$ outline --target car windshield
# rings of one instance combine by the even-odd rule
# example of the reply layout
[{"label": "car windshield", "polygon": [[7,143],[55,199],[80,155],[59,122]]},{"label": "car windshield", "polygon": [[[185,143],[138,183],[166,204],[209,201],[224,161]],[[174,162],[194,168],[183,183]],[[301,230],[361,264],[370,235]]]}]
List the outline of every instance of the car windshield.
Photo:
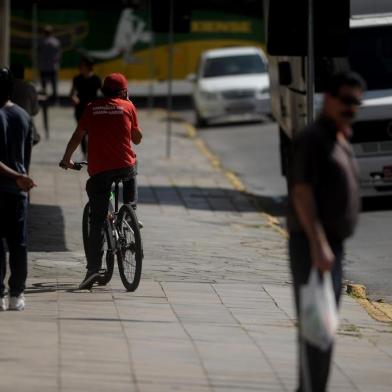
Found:
[{"label": "car windshield", "polygon": [[372,90],[392,88],[392,26],[382,26],[378,27],[353,29],[351,33],[350,42],[350,46],[349,61],[351,69],[359,73],[366,81],[368,89]]},{"label": "car windshield", "polygon": [[248,55],[243,55],[231,56],[212,58],[207,59],[204,66],[203,73],[204,78],[225,76],[236,75],[251,74],[266,73],[266,65],[263,61],[260,55],[254,54],[250,54]]}]

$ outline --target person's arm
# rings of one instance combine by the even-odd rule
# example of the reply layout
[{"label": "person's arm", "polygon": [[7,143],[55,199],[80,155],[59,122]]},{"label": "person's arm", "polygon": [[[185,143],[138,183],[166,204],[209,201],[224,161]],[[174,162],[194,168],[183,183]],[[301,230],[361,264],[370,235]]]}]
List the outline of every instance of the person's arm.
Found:
[{"label": "person's arm", "polygon": [[39,104],[37,91],[33,85],[29,84],[29,93],[31,105],[31,111],[30,115],[33,116],[37,115],[39,111]]},{"label": "person's arm", "polygon": [[64,155],[61,161],[61,164],[63,168],[68,169],[66,168],[71,168],[73,166],[73,162],[71,158],[76,149],[77,149],[83,138],[86,134],[87,133],[85,129],[80,125],[78,125],[67,145]]},{"label": "person's arm", "polygon": [[29,123],[29,128],[27,136],[26,134],[24,149],[24,159],[25,167],[28,174],[30,166],[31,160],[31,156],[33,144],[33,138],[34,126],[31,118],[30,116]]},{"label": "person's arm", "polygon": [[132,123],[131,138],[132,142],[136,145],[140,144],[141,141],[143,136],[140,128],[138,123],[138,119],[137,115],[136,110],[134,107],[131,112]]},{"label": "person's arm", "polygon": [[332,268],[334,261],[334,255],[327,240],[325,232],[319,220],[317,213],[316,204],[314,199],[313,190],[310,185],[303,183],[298,183],[293,186],[292,191],[292,199],[297,216],[305,232],[309,242],[312,261],[314,265],[322,271],[327,271]]},{"label": "person's arm", "polygon": [[133,128],[132,131],[132,136],[131,134],[132,142],[136,145],[137,145],[141,143],[142,137],[143,136],[141,131],[140,128]]},{"label": "person's arm", "polygon": [[72,85],[70,92],[70,97],[71,101],[75,106],[79,104],[80,102],[79,98],[77,97],[76,80],[75,81],[76,77],[75,79],[74,77]]},{"label": "person's arm", "polygon": [[36,186],[32,178],[24,174],[17,172],[11,168],[0,161],[0,174],[8,177],[16,181],[18,187],[27,192],[28,191],[32,188]]}]

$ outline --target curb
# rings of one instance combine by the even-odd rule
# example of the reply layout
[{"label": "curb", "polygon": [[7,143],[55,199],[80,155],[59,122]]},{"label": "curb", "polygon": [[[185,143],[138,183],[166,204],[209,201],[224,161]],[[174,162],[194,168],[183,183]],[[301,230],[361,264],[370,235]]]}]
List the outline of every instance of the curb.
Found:
[{"label": "curb", "polygon": [[[182,121],[187,131],[187,134],[190,139],[194,140],[199,150],[210,162],[212,166],[216,169],[221,171],[231,184],[236,191],[246,193],[246,187],[238,176],[233,172],[224,168],[220,160],[209,148],[204,141],[198,136],[196,128],[191,124],[185,121]],[[288,234],[286,230],[281,227],[277,218],[263,211],[260,208],[256,207],[254,208],[259,211],[266,220],[269,226],[284,238],[288,238]]]},{"label": "curb", "polygon": [[387,323],[392,323],[392,305],[383,302],[373,301],[369,300],[367,296],[366,289],[365,285],[355,284],[347,284],[346,292],[358,302],[367,312],[371,317],[377,321]]},{"label": "curb", "polygon": [[[372,318],[379,322],[388,323],[392,322],[392,305],[387,303],[370,301],[367,297],[366,292],[366,288],[364,285],[354,284],[348,284],[346,290],[347,294],[356,299],[356,300],[366,311]],[[198,136],[196,128],[191,124],[185,121],[182,121],[185,127],[189,138],[194,140],[199,150],[210,162],[212,166],[222,172],[232,185],[234,189],[240,192],[246,192],[246,188],[241,180],[234,172],[227,170],[223,167],[219,158],[213,153],[211,151],[203,140]],[[288,237],[288,231],[281,227],[277,218],[263,211],[260,212],[266,219],[269,226],[283,237],[287,239]]]}]

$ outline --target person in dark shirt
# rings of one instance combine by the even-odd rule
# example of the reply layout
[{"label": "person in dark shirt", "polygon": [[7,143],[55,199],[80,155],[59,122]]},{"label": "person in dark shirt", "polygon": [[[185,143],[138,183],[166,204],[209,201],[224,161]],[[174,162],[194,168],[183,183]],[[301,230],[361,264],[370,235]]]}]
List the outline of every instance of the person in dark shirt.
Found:
[{"label": "person in dark shirt", "polygon": [[61,43],[59,39],[54,36],[53,26],[48,25],[44,27],[43,36],[39,39],[37,47],[38,53],[38,68],[40,73],[42,89],[43,92],[46,96],[46,87],[48,83],[51,83],[52,89],[52,98],[55,104],[57,102],[58,72],[60,68],[60,64],[62,55]]},{"label": "person in dark shirt", "polygon": [[[322,273],[326,271],[331,272],[337,306],[340,298],[342,283],[342,265],[344,240],[352,234],[356,225],[359,211],[358,175],[351,148],[348,141],[351,135],[351,125],[361,101],[362,94],[365,88],[365,83],[359,75],[349,72],[334,75],[327,86],[322,112],[317,120],[297,137],[294,143],[294,157],[290,182],[288,223],[290,264],[293,278],[296,309],[300,321],[300,287],[308,282],[311,269],[315,267]],[[322,392],[326,391],[332,354],[333,344],[325,351],[309,344],[301,336],[301,324],[299,323],[299,392],[306,391]]]},{"label": "person in dark shirt", "polygon": [[33,117],[37,115],[39,111],[39,107],[38,94],[33,84],[26,81],[25,78],[25,69],[23,64],[15,63],[11,64],[10,68],[13,78],[13,90],[12,92],[11,101],[24,109],[28,113],[32,120],[33,128],[33,145],[36,145],[42,139],[36,128],[34,124]]},{"label": "person in dark shirt", "polygon": [[19,106],[11,102],[12,84],[11,72],[6,68],[1,68],[0,73],[0,214],[1,218],[0,223],[0,310],[6,310],[4,277],[6,273],[6,254],[3,240],[6,240],[9,252],[10,277],[8,282],[9,286],[9,300],[8,309],[13,310],[22,310],[25,306],[24,292],[27,275],[27,207],[28,203],[27,192],[35,185],[33,180],[27,176],[30,161],[32,142],[32,124],[29,115]]},{"label": "person in dark shirt", "polygon": [[[93,61],[86,57],[83,57],[80,62],[79,66],[80,74],[74,77],[71,92],[71,99],[75,107],[75,116],[77,123],[79,122],[87,105],[96,99],[102,84],[100,78],[94,74],[93,67]],[[84,155],[86,158],[87,152],[87,137],[85,136],[82,141],[81,148]]]}]

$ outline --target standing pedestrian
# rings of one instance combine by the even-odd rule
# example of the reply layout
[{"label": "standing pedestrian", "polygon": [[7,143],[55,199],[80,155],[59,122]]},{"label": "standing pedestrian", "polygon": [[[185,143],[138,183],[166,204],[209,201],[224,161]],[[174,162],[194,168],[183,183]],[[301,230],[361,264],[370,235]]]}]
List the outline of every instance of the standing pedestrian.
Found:
[{"label": "standing pedestrian", "polygon": [[13,310],[23,310],[25,306],[24,292],[27,275],[27,198],[27,191],[35,184],[27,175],[31,154],[32,140],[32,128],[29,115],[21,108],[10,100],[12,88],[12,80],[10,72],[7,68],[1,68],[0,73],[0,214],[1,218],[0,223],[0,310],[6,310],[5,291],[4,281],[6,272],[6,254],[3,240],[6,239],[9,255],[10,277],[8,282],[9,286],[9,300],[8,309]]},{"label": "standing pedestrian", "polygon": [[[98,97],[98,93],[102,85],[101,80],[98,76],[94,74],[93,65],[93,61],[87,57],[83,57],[80,62],[79,67],[80,73],[74,77],[70,94],[72,102],[75,107],[75,117],[78,124],[87,105]],[[81,148],[85,158],[87,155],[87,136],[85,135],[81,143]]]},{"label": "standing pedestrian", "polygon": [[39,111],[39,106],[38,95],[36,90],[33,84],[28,82],[24,79],[25,75],[25,69],[23,65],[15,63],[11,65],[10,70],[12,74],[13,80],[13,86],[11,98],[11,101],[24,109],[28,113],[32,120],[33,128],[33,145],[37,144],[41,139],[40,135],[37,130],[34,124],[33,120],[33,116],[37,115]]},{"label": "standing pedestrian", "polygon": [[55,103],[57,100],[58,72],[60,67],[61,55],[61,43],[54,35],[52,26],[47,25],[44,29],[44,36],[38,41],[38,66],[40,74],[42,89],[46,95],[46,88],[48,81],[52,87],[52,98]]},{"label": "standing pedestrian", "polygon": [[[294,146],[294,158],[290,182],[290,203],[288,219],[290,264],[293,277],[296,309],[300,321],[300,286],[307,283],[311,268],[316,267],[321,273],[331,271],[336,301],[338,305],[341,294],[342,280],[342,264],[344,240],[353,234],[359,212],[358,175],[349,140],[351,133],[351,125],[360,104],[365,84],[360,76],[351,72],[335,74],[327,85],[321,114],[315,122],[297,137]],[[327,385],[333,347],[332,345],[325,351],[309,344],[301,337],[301,325],[299,324],[299,392],[325,392]]]}]

